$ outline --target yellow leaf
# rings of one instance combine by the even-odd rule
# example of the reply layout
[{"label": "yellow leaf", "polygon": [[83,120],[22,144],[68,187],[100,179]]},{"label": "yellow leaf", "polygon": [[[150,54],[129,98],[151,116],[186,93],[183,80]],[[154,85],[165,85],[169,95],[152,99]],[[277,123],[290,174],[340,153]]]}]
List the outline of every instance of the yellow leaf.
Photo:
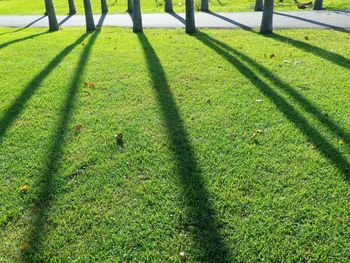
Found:
[{"label": "yellow leaf", "polygon": [[23,242],[22,244],[21,242],[20,248],[22,251],[26,251],[30,249],[30,247],[31,247],[29,243],[25,242]]},{"label": "yellow leaf", "polygon": [[186,258],[186,253],[184,252],[180,252],[179,255],[181,261],[184,261]]},{"label": "yellow leaf", "polygon": [[29,186],[27,185],[22,185],[21,187],[20,185],[20,190],[23,191],[27,191],[29,188]]}]

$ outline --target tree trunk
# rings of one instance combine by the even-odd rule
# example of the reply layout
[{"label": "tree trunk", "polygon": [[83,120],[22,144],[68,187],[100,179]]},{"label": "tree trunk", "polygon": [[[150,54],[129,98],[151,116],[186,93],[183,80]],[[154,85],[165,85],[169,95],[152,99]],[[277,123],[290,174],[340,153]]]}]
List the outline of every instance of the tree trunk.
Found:
[{"label": "tree trunk", "polygon": [[201,0],[201,11],[207,12],[208,10],[209,12],[209,0]]},{"label": "tree trunk", "polygon": [[106,0],[101,0],[101,9],[103,14],[109,13],[108,12],[108,8]]},{"label": "tree trunk", "polygon": [[274,0],[265,0],[264,5],[263,13],[260,30],[260,33],[265,34],[269,34],[273,32],[273,16]]},{"label": "tree trunk", "polygon": [[51,31],[55,31],[59,30],[59,26],[58,24],[56,15],[54,7],[52,0],[45,0],[45,4],[46,10],[48,16],[49,24],[49,30]]},{"label": "tree trunk", "polygon": [[313,9],[316,10],[322,10],[323,8],[323,0],[315,0]]},{"label": "tree trunk", "polygon": [[193,0],[186,0],[186,33],[190,34],[195,32],[196,30],[195,25],[194,8],[194,4]]},{"label": "tree trunk", "polygon": [[165,12],[173,12],[173,7],[172,0],[165,0],[164,5]]},{"label": "tree trunk", "polygon": [[85,15],[86,23],[86,30],[89,31],[94,31],[96,28],[94,20],[92,11],[91,4],[90,0],[83,0],[84,6]]},{"label": "tree trunk", "polygon": [[73,15],[76,14],[76,10],[74,0],[68,0],[69,10],[69,15]]},{"label": "tree trunk", "polygon": [[127,12],[131,13],[132,11],[133,13],[133,8],[134,10],[133,5],[133,0],[127,0],[127,4],[128,8],[127,6]]},{"label": "tree trunk", "polygon": [[254,11],[263,11],[263,0],[256,0],[255,5]]},{"label": "tree trunk", "polygon": [[48,14],[47,9],[48,11],[46,0],[44,0],[45,6],[45,11],[44,15],[47,16]]},{"label": "tree trunk", "polygon": [[133,15],[132,13],[133,21],[133,32],[136,33],[141,32],[143,31],[142,26],[142,20],[141,13],[140,0],[133,0]]}]

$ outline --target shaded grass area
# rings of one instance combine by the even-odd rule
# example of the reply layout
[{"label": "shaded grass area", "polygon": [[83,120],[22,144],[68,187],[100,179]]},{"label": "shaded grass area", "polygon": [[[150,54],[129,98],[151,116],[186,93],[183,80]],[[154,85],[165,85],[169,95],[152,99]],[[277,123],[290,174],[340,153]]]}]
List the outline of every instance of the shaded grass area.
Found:
[{"label": "shaded grass area", "polygon": [[[40,0],[0,0],[0,14],[44,14],[44,2]],[[210,10],[217,12],[253,11],[255,3],[255,1],[249,0],[236,1],[222,0],[213,0],[209,2]],[[145,0],[141,2],[141,8],[143,13],[158,13],[164,11],[164,5],[163,1],[157,0]],[[346,0],[324,0],[324,7],[327,9],[339,10],[350,9],[350,3]],[[126,11],[127,7],[127,1],[115,0],[107,0],[107,3],[110,13],[121,13]],[[275,6],[276,10],[298,10],[293,0],[284,0],[283,2],[275,1]],[[67,14],[68,10],[68,1],[64,0],[54,0],[55,7],[58,14]],[[174,0],[173,4],[175,12],[185,12],[185,0]],[[91,0],[93,12],[97,14],[101,13],[101,5],[99,0]],[[75,1],[78,13],[83,14],[83,1]],[[195,7],[198,11],[200,6],[200,1],[195,1]]]},{"label": "shaded grass area", "polygon": [[[247,31],[233,30],[206,30],[189,37],[180,30],[145,30],[144,34],[134,35],[128,29],[107,28],[85,35],[83,28],[72,28],[50,33],[37,29],[26,29],[7,35],[8,29],[0,29],[2,37],[0,45],[2,92],[0,99],[0,242],[0,261],[162,261],[177,261],[179,252],[184,251],[189,262],[255,261],[259,260],[276,261],[328,260],[347,261],[349,256],[349,149],[349,67],[350,63],[349,34],[328,30],[301,30],[279,31],[268,37]],[[114,134],[123,133],[123,143],[116,144]],[[28,190],[20,190],[20,186],[27,186]]]}]

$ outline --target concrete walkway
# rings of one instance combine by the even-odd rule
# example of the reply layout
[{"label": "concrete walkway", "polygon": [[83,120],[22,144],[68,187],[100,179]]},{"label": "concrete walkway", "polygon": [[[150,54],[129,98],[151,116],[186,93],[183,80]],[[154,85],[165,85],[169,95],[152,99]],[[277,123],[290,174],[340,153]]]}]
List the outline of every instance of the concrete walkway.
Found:
[{"label": "concrete walkway", "polygon": [[[350,10],[345,10],[341,11],[314,11],[292,12],[275,12],[274,19],[274,28],[279,29],[302,28],[330,28],[344,30],[350,29]],[[220,13],[214,13],[210,12],[206,13],[200,12],[196,12],[196,26],[199,28],[241,28],[248,29],[260,27],[262,12]],[[175,28],[184,27],[185,23],[185,14],[174,14],[163,13],[161,14],[142,14],[144,28]],[[15,27],[19,28],[26,27],[48,27],[47,17],[43,16],[0,16],[0,26],[5,27]],[[97,15],[94,16],[96,24],[109,26],[132,27],[132,21],[129,14],[109,14],[104,17]],[[81,15],[73,16],[58,16],[58,21],[62,27],[85,26],[85,17]]]}]

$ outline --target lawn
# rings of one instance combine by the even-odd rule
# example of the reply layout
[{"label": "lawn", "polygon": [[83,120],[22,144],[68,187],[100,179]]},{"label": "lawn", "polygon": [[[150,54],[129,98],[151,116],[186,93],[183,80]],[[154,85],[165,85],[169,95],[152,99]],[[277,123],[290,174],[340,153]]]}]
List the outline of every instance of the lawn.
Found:
[{"label": "lawn", "polygon": [[[0,0],[0,14],[44,14],[44,0]],[[254,7],[255,1],[253,0],[237,0],[233,1],[227,0],[212,0],[210,3],[210,7],[212,11],[217,12],[252,11]],[[141,0],[141,8],[143,13],[160,13],[164,11],[163,1],[159,0]],[[123,13],[127,8],[127,0],[107,0],[110,13]],[[347,0],[324,0],[324,7],[327,9],[350,9],[350,2]],[[284,0],[282,3],[276,0],[275,7],[276,10],[298,10],[293,0]],[[54,2],[57,14],[65,15],[68,11],[68,0],[54,0]],[[177,12],[185,12],[185,0],[173,0],[174,10]],[[101,9],[99,0],[91,0],[93,12],[99,14]],[[74,0],[79,14],[83,14],[84,12],[82,0]],[[200,4],[200,0],[195,0],[195,6],[198,11]]]},{"label": "lawn", "polygon": [[180,252],[185,252],[187,262],[251,262],[255,261],[280,262],[291,261],[348,262],[350,258],[350,132],[350,81],[349,77],[350,55],[350,34],[328,30],[297,30],[279,31],[268,37],[244,30],[203,30],[190,37],[181,30],[145,30],[144,34],[133,34],[130,29],[105,28],[86,35],[83,28],[67,28],[50,34],[42,29],[0,29],[0,74],[1,78],[0,123],[0,262],[34,261],[43,262],[177,262]]}]

